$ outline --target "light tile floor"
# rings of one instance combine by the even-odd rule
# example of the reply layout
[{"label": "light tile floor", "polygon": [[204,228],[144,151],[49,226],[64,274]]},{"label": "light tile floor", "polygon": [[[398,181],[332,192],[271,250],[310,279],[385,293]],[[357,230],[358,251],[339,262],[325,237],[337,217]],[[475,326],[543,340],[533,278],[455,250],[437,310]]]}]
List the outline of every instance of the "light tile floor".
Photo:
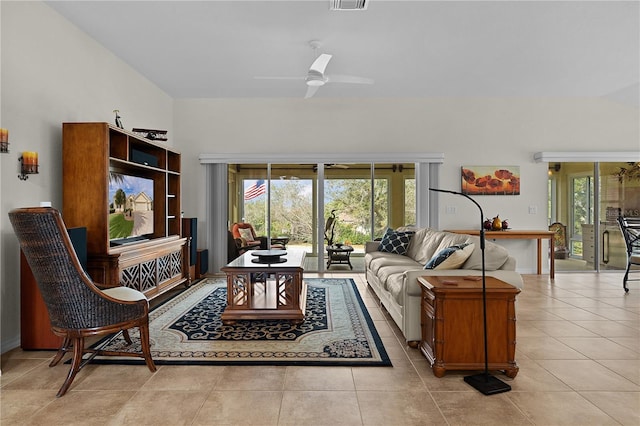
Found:
[{"label": "light tile floor", "polygon": [[[57,399],[54,395],[66,376],[68,365],[48,368],[51,352],[12,350],[1,357],[0,424],[5,425],[329,425],[457,425],[477,424],[498,425],[640,425],[640,289],[632,284],[630,294],[623,293],[620,273],[557,274],[554,282],[546,276],[525,275],[525,288],[517,297],[517,361],[521,370],[514,380],[497,372],[498,377],[511,384],[513,391],[486,397],[463,382],[464,372],[453,372],[436,379],[421,352],[405,345],[396,327],[367,288],[362,274],[349,274],[357,283],[393,363],[393,368],[358,367],[160,366],[154,375],[145,366],[89,365],[80,372],[67,395]],[[347,276],[336,272],[325,276]]]}]

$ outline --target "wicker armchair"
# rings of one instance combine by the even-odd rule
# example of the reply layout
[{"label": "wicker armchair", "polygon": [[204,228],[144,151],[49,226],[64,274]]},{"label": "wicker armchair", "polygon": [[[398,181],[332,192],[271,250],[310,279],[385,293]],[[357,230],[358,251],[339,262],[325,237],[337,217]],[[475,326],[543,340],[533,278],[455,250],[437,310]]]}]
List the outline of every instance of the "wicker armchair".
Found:
[{"label": "wicker armchair", "polygon": [[[49,314],[53,333],[64,338],[62,345],[51,362],[50,367],[57,365],[68,351],[73,350],[71,366],[67,377],[57,394],[58,398],[66,393],[79,370],[97,355],[138,356],[144,358],[150,371],[156,370],[150,351],[148,321],[149,303],[142,293],[127,287],[117,287],[104,290],[100,290],[83,270],[80,264],[59,212],[52,208],[24,208],[12,210],[9,216],[23,252],[34,274]],[[122,331],[126,342],[132,343],[127,330],[134,327],[139,327],[142,353],[114,352],[97,350],[84,347],[86,337],[112,334]],[[85,353],[92,354],[86,359],[82,359]]]}]

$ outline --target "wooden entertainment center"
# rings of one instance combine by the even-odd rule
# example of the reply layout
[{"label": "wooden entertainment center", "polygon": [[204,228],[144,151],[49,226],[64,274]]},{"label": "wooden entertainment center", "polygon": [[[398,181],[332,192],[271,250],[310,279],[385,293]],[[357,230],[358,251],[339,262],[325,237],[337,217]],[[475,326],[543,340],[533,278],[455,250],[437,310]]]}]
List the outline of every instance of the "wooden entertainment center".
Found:
[{"label": "wooden entertainment center", "polygon": [[[108,287],[123,285],[142,291],[150,299],[178,285],[190,283],[189,266],[189,238],[182,238],[181,221],[181,156],[179,152],[165,145],[105,123],[63,123],[63,218],[67,227],[87,227],[87,271],[95,282]],[[153,220],[152,233],[141,240],[113,246],[109,236],[110,210],[109,182],[114,173],[153,180],[153,197],[152,204]]]}]

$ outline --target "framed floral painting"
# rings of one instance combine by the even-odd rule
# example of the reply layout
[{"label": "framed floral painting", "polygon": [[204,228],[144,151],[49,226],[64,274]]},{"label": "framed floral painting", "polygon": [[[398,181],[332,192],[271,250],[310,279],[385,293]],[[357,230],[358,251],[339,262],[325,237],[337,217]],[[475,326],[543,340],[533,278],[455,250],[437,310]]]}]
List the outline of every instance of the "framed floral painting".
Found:
[{"label": "framed floral painting", "polygon": [[461,190],[463,194],[472,195],[520,195],[520,170],[519,166],[462,166],[461,171]]}]

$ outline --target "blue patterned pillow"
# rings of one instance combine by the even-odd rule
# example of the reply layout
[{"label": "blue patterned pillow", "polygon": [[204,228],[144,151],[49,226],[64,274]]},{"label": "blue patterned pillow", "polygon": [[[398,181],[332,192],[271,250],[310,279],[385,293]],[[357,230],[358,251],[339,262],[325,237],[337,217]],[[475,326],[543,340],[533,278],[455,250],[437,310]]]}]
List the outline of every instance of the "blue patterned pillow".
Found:
[{"label": "blue patterned pillow", "polygon": [[424,269],[456,269],[460,268],[473,252],[475,245],[472,243],[464,243],[451,246],[441,250],[441,251],[434,255],[425,266]]},{"label": "blue patterned pillow", "polygon": [[388,227],[383,236],[379,246],[379,251],[404,255],[406,254],[411,238],[415,233],[412,231],[395,231]]}]

